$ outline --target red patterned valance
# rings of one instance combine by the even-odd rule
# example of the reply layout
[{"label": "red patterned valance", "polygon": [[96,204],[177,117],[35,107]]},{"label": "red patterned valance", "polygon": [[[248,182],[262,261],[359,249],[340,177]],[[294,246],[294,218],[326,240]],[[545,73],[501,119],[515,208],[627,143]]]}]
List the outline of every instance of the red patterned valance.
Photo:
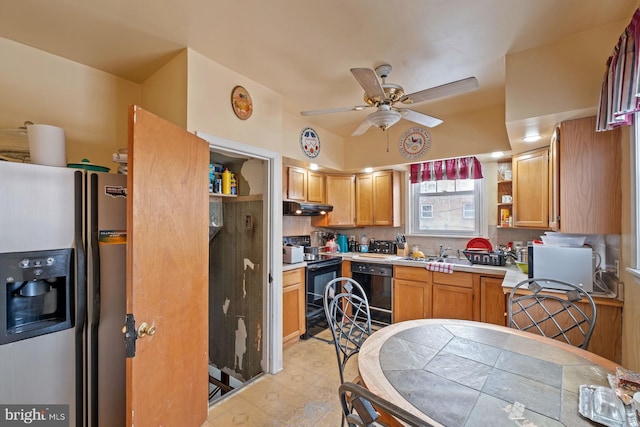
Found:
[{"label": "red patterned valance", "polygon": [[602,84],[597,117],[596,131],[603,131],[612,129],[619,126],[631,124],[633,114],[640,111],[640,75],[638,65],[640,58],[640,9],[637,9],[634,14],[630,23],[620,37],[617,44],[614,48],[612,55],[608,58]]},{"label": "red patterned valance", "polygon": [[439,160],[421,163],[411,164],[410,177],[412,183],[417,183],[425,181],[450,180],[461,179],[483,179],[480,161],[475,157],[463,157],[458,158]]}]

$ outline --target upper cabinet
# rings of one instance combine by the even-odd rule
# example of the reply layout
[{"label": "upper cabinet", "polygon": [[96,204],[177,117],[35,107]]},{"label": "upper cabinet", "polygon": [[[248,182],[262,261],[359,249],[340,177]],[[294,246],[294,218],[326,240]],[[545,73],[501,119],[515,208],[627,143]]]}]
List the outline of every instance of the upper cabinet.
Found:
[{"label": "upper cabinet", "polygon": [[596,117],[561,122],[559,137],[555,142],[557,149],[556,171],[558,178],[556,192],[558,199],[558,213],[554,212],[560,223],[553,228],[565,233],[596,234],[621,234],[621,133],[619,128],[611,131],[595,132]]},{"label": "upper cabinet", "polygon": [[322,216],[316,216],[312,217],[312,225],[320,227],[340,227],[344,228],[351,227],[355,227],[355,222],[356,216],[355,209],[356,205],[355,200],[355,175],[325,175],[326,191],[326,203],[333,206],[333,211]]},{"label": "upper cabinet", "polygon": [[287,169],[286,183],[287,181],[286,194],[286,199],[296,201],[303,202],[324,203],[325,196],[324,175],[320,173],[297,167],[289,166]]},{"label": "upper cabinet", "polygon": [[397,227],[402,225],[402,220],[400,212],[400,173],[397,171],[380,171],[367,174],[361,174],[356,176],[355,196],[356,200],[356,226],[390,226]]},{"label": "upper cabinet", "polygon": [[548,148],[543,148],[517,155],[512,158],[512,179],[513,201],[513,225],[518,227],[535,228],[548,228],[549,203],[548,170]]}]

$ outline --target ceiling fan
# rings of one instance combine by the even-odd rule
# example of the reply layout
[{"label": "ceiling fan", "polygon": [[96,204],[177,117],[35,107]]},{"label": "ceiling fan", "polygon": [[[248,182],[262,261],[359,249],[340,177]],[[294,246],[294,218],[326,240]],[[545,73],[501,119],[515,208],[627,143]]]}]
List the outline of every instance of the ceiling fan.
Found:
[{"label": "ceiling fan", "polygon": [[399,108],[395,104],[413,104],[442,97],[454,95],[479,88],[476,77],[471,77],[409,94],[405,94],[401,86],[391,83],[386,83],[386,78],[391,74],[392,66],[384,63],[373,70],[368,68],[354,68],[350,70],[355,78],[365,91],[364,100],[367,105],[319,110],[303,111],[299,114],[303,116],[352,111],[359,111],[372,107],[376,108],[351,135],[356,136],[363,134],[373,125],[384,131],[396,123],[402,118],[409,120],[427,127],[434,127],[442,123],[440,119],[406,108]]}]

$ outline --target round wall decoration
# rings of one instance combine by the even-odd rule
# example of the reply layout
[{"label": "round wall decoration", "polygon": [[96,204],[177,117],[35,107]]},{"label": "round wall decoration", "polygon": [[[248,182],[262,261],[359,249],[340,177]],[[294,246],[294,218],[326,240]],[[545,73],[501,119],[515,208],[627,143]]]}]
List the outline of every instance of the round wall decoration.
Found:
[{"label": "round wall decoration", "polygon": [[408,130],[403,134],[399,141],[398,147],[401,154],[408,159],[415,159],[423,156],[429,149],[431,144],[430,137],[427,131],[421,128],[416,127]]},{"label": "round wall decoration", "polygon": [[319,137],[317,133],[314,129],[310,128],[304,128],[301,133],[300,140],[301,147],[303,151],[307,157],[313,158],[317,157],[320,151],[320,141]]},{"label": "round wall decoration", "polygon": [[239,119],[244,120],[248,119],[251,115],[253,110],[252,100],[249,94],[245,88],[241,86],[237,86],[233,88],[231,96],[231,102],[233,110],[235,114]]}]

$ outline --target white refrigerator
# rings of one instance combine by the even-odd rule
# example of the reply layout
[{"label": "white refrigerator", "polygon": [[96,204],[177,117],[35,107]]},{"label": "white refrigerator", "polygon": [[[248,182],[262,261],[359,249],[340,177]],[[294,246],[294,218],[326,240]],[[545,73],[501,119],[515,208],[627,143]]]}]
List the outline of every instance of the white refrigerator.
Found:
[{"label": "white refrigerator", "polygon": [[68,408],[69,426],[120,426],[125,424],[125,355],[122,328],[125,319],[126,194],[126,176],[73,169],[0,161],[0,195],[4,208],[0,208],[0,283],[3,287],[0,305],[0,403],[14,409],[34,407]]}]

